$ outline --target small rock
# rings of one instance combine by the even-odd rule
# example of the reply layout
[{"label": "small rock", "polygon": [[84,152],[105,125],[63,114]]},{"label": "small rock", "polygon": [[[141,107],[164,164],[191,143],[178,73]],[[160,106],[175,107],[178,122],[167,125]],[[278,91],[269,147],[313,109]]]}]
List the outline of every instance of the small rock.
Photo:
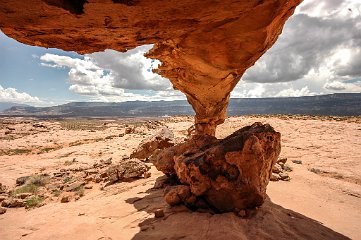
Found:
[{"label": "small rock", "polygon": [[65,172],[57,172],[53,173],[54,177],[62,177],[67,173]]},{"label": "small rock", "polygon": [[125,129],[125,134],[131,134],[135,132],[135,128],[133,127],[128,127],[126,128]]},{"label": "small rock", "polygon": [[270,177],[270,181],[279,181],[280,179],[280,178],[279,174],[273,173],[272,173]]},{"label": "small rock", "polygon": [[76,195],[75,198],[76,201],[80,199],[80,196],[78,195]]},{"label": "small rock", "polygon": [[155,218],[161,218],[165,216],[163,209],[159,209],[155,210],[154,215],[155,213]]},{"label": "small rock", "polygon": [[92,189],[94,187],[90,185],[87,185],[83,188],[88,189]]},{"label": "small rock", "polygon": [[2,207],[0,207],[0,215],[6,213],[7,209]]},{"label": "small rock", "polygon": [[107,171],[102,172],[99,176],[101,178],[107,178],[108,176],[108,175]]},{"label": "small rock", "polygon": [[7,199],[7,196],[0,195],[0,202],[5,201],[3,200]]},{"label": "small rock", "polygon": [[76,182],[69,185],[69,186],[64,188],[64,190],[68,192],[75,191],[85,184],[84,182]]},{"label": "small rock", "polygon": [[275,164],[279,164],[277,165],[281,166],[282,170],[284,165],[286,165],[282,162],[278,162]]},{"label": "small rock", "polygon": [[300,160],[292,160],[293,163],[298,164],[302,164],[302,161]]},{"label": "small rock", "polygon": [[106,182],[101,186],[101,190],[104,190],[104,188],[114,184],[116,182],[112,181],[108,181]]},{"label": "small rock", "polygon": [[292,172],[293,171],[292,167],[291,167],[287,164],[286,163],[283,167],[283,170],[287,172]]},{"label": "small rock", "polygon": [[285,164],[287,162],[287,158],[279,158],[277,161],[277,163],[281,163]]},{"label": "small rock", "polygon": [[52,185],[48,185],[46,186],[47,190],[52,191],[54,191],[60,188],[60,185],[54,184],[50,184]]},{"label": "small rock", "polygon": [[3,193],[5,193],[7,190],[7,188],[4,184],[3,186],[1,182],[0,185],[0,194]]},{"label": "small rock", "polygon": [[17,194],[15,197],[20,199],[24,199],[28,197],[32,196],[32,193],[19,193],[21,194]]},{"label": "small rock", "polygon": [[71,195],[64,195],[63,197],[62,195],[61,202],[62,203],[66,203],[70,202],[71,198]]},{"label": "small rock", "polygon": [[285,181],[289,181],[290,179],[289,175],[286,173],[283,172],[279,174],[281,180]]},{"label": "small rock", "polygon": [[90,182],[95,181],[94,177],[90,176],[88,177],[86,177],[85,180],[86,182]]},{"label": "small rock", "polygon": [[282,172],[282,167],[277,163],[273,166],[272,171],[274,173],[278,173]]},{"label": "small rock", "polygon": [[9,207],[10,205],[10,199],[5,199],[7,200],[3,200],[1,203],[1,206],[4,207]]},{"label": "small rock", "polygon": [[11,199],[9,202],[8,206],[6,206],[10,208],[14,208],[23,207],[24,206],[24,202],[22,200],[18,199]]},{"label": "small rock", "polygon": [[135,178],[139,178],[143,176],[150,168],[150,167],[143,162],[138,159],[131,159],[129,160],[125,160],[116,165],[111,166],[106,170],[107,180],[114,183],[125,179]]},{"label": "small rock", "polygon": [[96,163],[93,164],[93,167],[96,168],[102,166],[100,164],[96,162]]},{"label": "small rock", "polygon": [[22,176],[24,177],[20,177],[16,179],[16,185],[20,186],[21,185],[25,184],[25,182],[31,177],[29,176]]},{"label": "small rock", "polygon": [[89,169],[84,172],[88,175],[97,174],[99,173],[99,170],[97,169]]},{"label": "small rock", "polygon": [[112,158],[111,157],[109,158],[108,159],[104,161],[104,165],[105,164],[109,165],[112,164]]},{"label": "small rock", "polygon": [[45,125],[36,123],[32,125],[34,126],[32,127],[39,128],[47,128]]}]

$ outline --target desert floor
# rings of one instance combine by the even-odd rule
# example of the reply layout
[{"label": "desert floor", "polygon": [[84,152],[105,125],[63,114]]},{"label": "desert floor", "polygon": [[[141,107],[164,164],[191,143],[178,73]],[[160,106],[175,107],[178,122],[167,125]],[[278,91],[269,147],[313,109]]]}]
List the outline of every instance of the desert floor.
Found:
[{"label": "desert floor", "polygon": [[[48,196],[44,206],[29,209],[21,208],[8,208],[5,214],[0,215],[0,240],[28,239],[178,239],[361,239],[361,118],[335,118],[275,116],[271,117],[246,116],[229,118],[217,129],[217,137],[223,138],[241,127],[257,122],[269,123],[282,134],[282,148],[281,157],[288,157],[288,163],[293,169],[290,181],[270,182],[267,190],[269,198],[264,205],[247,218],[241,218],[232,213],[211,215],[210,213],[192,212],[182,206],[170,208],[162,199],[162,189],[152,188],[163,174],[152,167],[150,178],[144,178],[129,182],[122,182],[102,188],[100,183],[89,183],[93,189],[85,189],[84,195],[79,199],[64,203],[60,202],[61,193]],[[0,123],[0,183],[14,189],[17,177],[41,173],[53,173],[62,170],[79,168],[92,165],[111,158],[113,162],[121,161],[122,156],[129,156],[143,139],[153,134],[159,125],[153,124],[154,120],[143,119],[83,120],[79,119],[43,120],[31,118],[1,118]],[[193,119],[188,116],[158,120],[173,131],[176,137],[185,137]],[[154,211],[160,208],[165,210],[165,218],[154,218]],[[135,133],[124,134],[126,125],[135,127]],[[291,160],[301,160],[303,164],[295,164]]]}]

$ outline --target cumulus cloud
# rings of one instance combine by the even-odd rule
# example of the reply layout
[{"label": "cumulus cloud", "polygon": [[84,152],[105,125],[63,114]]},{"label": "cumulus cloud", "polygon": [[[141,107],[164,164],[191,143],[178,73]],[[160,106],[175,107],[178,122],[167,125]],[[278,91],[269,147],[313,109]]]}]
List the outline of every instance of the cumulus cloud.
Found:
[{"label": "cumulus cloud", "polygon": [[[85,95],[97,100],[106,101],[118,101],[131,100],[135,99],[140,100],[147,98],[146,93],[154,92],[155,97],[163,95],[165,98],[175,96],[171,94],[165,95],[162,93],[172,90],[170,82],[166,79],[152,72],[152,69],[158,67],[159,61],[148,59],[143,56],[151,47],[151,45],[147,45],[136,48],[125,53],[122,53],[112,50],[85,55],[83,59],[66,56],[61,56],[47,53],[40,57],[42,66],[56,68],[64,68],[69,69],[68,76],[68,80],[70,84],[69,90],[80,95]],[[137,94],[126,92],[128,90],[143,90],[143,93]]]},{"label": "cumulus cloud", "polygon": [[[252,83],[274,83],[303,81],[303,87],[300,83],[297,89],[292,88],[292,83],[284,85],[285,88],[272,96],[277,96],[290,94],[297,96],[301,94],[313,94],[309,87],[313,88],[317,85],[318,89],[314,89],[314,92],[356,91],[360,91],[358,84],[349,85],[341,87],[342,82],[361,76],[361,2],[353,0],[322,0],[318,1],[312,0],[305,0],[297,9],[295,14],[286,24],[282,34],[274,46],[251,68],[246,72],[242,79],[247,82]],[[263,97],[271,90],[266,88]],[[260,86],[253,84],[254,89]],[[337,81],[339,86],[335,88]],[[311,87],[305,84],[311,84]],[[312,75],[313,79],[309,79]]]},{"label": "cumulus cloud", "polygon": [[17,89],[13,88],[5,88],[0,85],[0,102],[5,102],[20,103],[24,103],[36,105],[42,105],[45,103],[37,97],[32,96],[27,93],[23,92],[19,92]]},{"label": "cumulus cloud", "polygon": [[324,88],[335,91],[346,91],[344,90],[351,92],[360,92],[361,90],[361,86],[359,86],[355,84],[351,83],[347,83],[338,81],[333,81],[325,83]]},{"label": "cumulus cloud", "polygon": [[[231,94],[231,97],[236,98],[248,98],[271,97],[293,97],[308,96],[313,95],[322,94],[322,92],[316,92],[311,90],[300,81],[295,82],[273,83],[257,83],[247,82],[243,81],[237,86]],[[317,89],[323,86],[322,85],[320,86],[313,86],[313,89]]]},{"label": "cumulus cloud", "polygon": [[170,82],[166,79],[152,72],[152,68],[157,68],[160,62],[155,60],[149,59],[143,56],[153,45],[144,45],[131,50],[125,53],[120,53],[113,50],[107,50],[103,52],[94,53],[89,55],[94,62],[101,68],[111,71],[112,78],[114,87],[133,90],[146,89],[158,91],[161,90],[170,90],[171,88]]},{"label": "cumulus cloud", "polygon": [[282,90],[277,94],[276,93],[276,97],[295,97],[306,96],[313,95],[315,94],[311,93],[307,86],[304,87],[300,89],[295,89],[291,88]]}]

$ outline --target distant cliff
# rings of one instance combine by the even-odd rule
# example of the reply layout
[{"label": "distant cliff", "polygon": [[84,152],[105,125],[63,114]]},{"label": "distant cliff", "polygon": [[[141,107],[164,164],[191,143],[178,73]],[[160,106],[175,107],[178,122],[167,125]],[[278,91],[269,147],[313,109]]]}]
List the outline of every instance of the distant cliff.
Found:
[{"label": "distant cliff", "polygon": [[231,99],[228,109],[228,113],[230,116],[248,114],[294,114],[317,115],[329,115],[350,116],[361,115],[361,93],[340,93],[336,94],[299,97],[277,98],[263,98],[241,99]]},{"label": "distant cliff", "polygon": [[[154,102],[136,101],[117,103],[93,102],[74,102],[62,105],[50,107],[15,106],[3,111],[1,115],[19,115],[42,116],[87,117],[157,117],[167,115],[171,116],[176,115],[194,115],[194,112],[187,101],[179,100],[175,101],[158,101]],[[361,93],[347,93],[343,94],[334,94],[317,96],[278,98],[253,98],[231,99],[228,108],[228,116],[256,114],[294,114],[317,115],[327,115],[352,116],[361,115]]]},{"label": "distant cliff", "polygon": [[0,102],[0,114],[3,111],[15,106],[27,107],[31,107],[30,106],[25,104],[21,104],[9,102]]}]

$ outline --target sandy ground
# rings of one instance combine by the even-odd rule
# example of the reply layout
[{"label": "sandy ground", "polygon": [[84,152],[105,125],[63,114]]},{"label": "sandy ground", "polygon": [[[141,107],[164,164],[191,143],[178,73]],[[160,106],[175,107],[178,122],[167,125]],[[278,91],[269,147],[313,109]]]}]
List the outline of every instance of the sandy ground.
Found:
[{"label": "sandy ground", "polygon": [[[217,130],[217,137],[224,137],[241,127],[257,121],[270,124],[282,134],[282,149],[281,156],[286,157],[293,170],[290,174],[291,182],[270,182],[267,191],[269,198],[263,206],[246,218],[241,218],[232,213],[212,215],[208,213],[192,212],[182,206],[171,208],[166,205],[162,198],[162,189],[153,189],[154,184],[164,175],[152,166],[150,178],[118,183],[101,190],[99,184],[85,191],[85,196],[76,201],[62,203],[55,197],[44,206],[28,210],[21,208],[9,208],[6,213],[0,216],[0,240],[25,239],[190,239],[361,239],[361,119],[346,121],[301,117],[231,117]],[[144,138],[152,134],[157,130],[146,127],[146,122],[130,120],[101,121],[97,120],[85,121],[76,120],[68,121],[42,121],[34,119],[3,118],[0,127],[0,183],[14,188],[16,178],[40,172],[49,172],[65,168],[66,163],[75,159],[77,166],[87,165],[110,158],[116,160],[132,152]],[[179,137],[185,137],[186,129],[192,125],[192,118],[180,117],[162,121]],[[126,124],[138,125],[136,133],[124,135]],[[165,218],[154,218],[154,211],[159,208],[165,209]],[[294,164],[291,160],[301,160],[303,164]]]}]

